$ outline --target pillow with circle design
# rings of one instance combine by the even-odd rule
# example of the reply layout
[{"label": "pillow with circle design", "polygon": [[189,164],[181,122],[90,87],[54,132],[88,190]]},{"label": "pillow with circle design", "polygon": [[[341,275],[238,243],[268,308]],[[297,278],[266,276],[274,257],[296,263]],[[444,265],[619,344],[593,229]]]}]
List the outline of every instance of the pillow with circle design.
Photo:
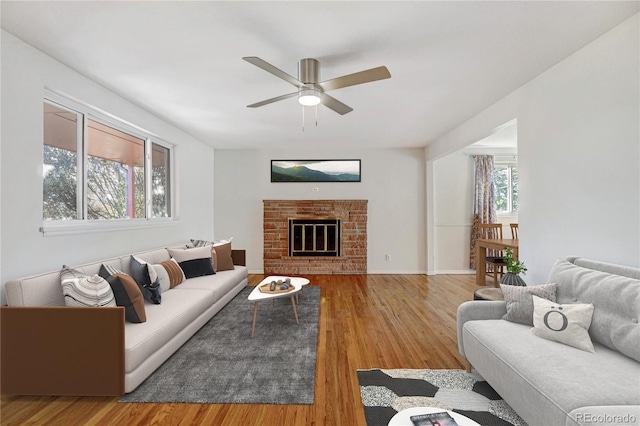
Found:
[{"label": "pillow with circle design", "polygon": [[533,295],[534,312],[533,317],[533,326],[532,333],[537,336],[545,339],[559,342],[589,352],[595,352],[588,330],[591,324],[594,308],[594,304],[559,304]]}]

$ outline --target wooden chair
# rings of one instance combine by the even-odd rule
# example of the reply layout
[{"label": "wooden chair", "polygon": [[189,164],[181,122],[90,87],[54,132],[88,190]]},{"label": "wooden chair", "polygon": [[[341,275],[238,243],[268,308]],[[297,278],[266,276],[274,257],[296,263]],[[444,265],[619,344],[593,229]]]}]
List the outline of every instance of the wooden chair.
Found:
[{"label": "wooden chair", "polygon": [[[486,264],[490,265],[491,271],[485,271],[487,274],[492,273],[494,281],[494,287],[498,287],[499,282],[498,277],[498,271],[502,276],[504,273],[504,267],[503,254],[502,250],[487,250]],[[503,239],[502,228],[502,224],[498,223],[492,224],[479,224],[480,234],[480,238],[485,239]]]},{"label": "wooden chair", "polygon": [[518,223],[510,223],[510,227],[511,231],[512,239],[518,239]]}]

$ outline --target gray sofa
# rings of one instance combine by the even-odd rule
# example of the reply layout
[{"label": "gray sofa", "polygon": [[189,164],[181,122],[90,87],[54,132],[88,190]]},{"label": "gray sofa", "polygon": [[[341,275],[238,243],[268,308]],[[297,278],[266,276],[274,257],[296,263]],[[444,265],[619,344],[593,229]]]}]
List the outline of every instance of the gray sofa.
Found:
[{"label": "gray sofa", "polygon": [[[99,395],[119,395],[133,391],[140,384],[247,285],[247,269],[244,265],[244,251],[233,250],[234,270],[219,271],[214,275],[191,278],[173,288],[163,291],[161,304],[145,303],[146,323],[124,322],[124,307],[84,308],[66,307],[60,282],[60,270],[10,281],[6,285],[8,307],[2,307],[2,394]],[[130,255],[73,267],[89,275],[98,274],[102,264],[110,265],[126,273],[130,272]],[[168,249],[162,248],[134,254],[151,265],[170,260]],[[185,243],[174,247],[185,248]]]},{"label": "gray sofa", "polygon": [[589,333],[595,349],[593,353],[538,337],[532,333],[530,326],[501,319],[506,312],[506,301],[478,301],[466,302],[459,306],[457,315],[459,351],[477,371],[529,425],[636,425],[640,424],[640,280],[640,269],[626,267],[579,258],[560,259],[554,264],[547,282],[557,284],[556,297],[558,303],[591,303],[595,307]]}]

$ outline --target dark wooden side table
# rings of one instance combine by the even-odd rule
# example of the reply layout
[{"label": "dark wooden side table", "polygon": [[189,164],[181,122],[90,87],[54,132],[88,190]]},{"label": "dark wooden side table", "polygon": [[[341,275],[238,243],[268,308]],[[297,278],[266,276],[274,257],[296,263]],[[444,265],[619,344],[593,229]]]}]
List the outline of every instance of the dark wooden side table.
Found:
[{"label": "dark wooden side table", "polygon": [[485,300],[500,301],[505,300],[501,288],[481,288],[474,291],[474,300]]}]

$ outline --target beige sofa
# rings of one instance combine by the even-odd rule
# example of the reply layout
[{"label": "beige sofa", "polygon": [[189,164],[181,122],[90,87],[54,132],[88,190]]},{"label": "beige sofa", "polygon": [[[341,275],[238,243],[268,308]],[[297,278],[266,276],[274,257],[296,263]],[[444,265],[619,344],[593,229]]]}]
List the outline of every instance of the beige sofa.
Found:
[{"label": "beige sofa", "polygon": [[[8,306],[2,307],[1,329],[1,393],[6,394],[35,395],[121,395],[132,391],[139,385],[247,285],[247,270],[244,259],[244,251],[234,250],[232,254],[235,266],[233,270],[220,271],[213,275],[191,278],[171,289],[162,292],[162,303],[157,305],[145,301],[146,323],[125,322],[124,307],[83,308],[66,307],[60,281],[60,270],[6,282],[6,291]],[[98,274],[103,263],[129,273],[130,255],[73,267],[88,275]],[[162,248],[134,254],[139,258],[151,264],[157,264],[170,259],[168,249]],[[184,244],[175,247],[185,248]]]}]

